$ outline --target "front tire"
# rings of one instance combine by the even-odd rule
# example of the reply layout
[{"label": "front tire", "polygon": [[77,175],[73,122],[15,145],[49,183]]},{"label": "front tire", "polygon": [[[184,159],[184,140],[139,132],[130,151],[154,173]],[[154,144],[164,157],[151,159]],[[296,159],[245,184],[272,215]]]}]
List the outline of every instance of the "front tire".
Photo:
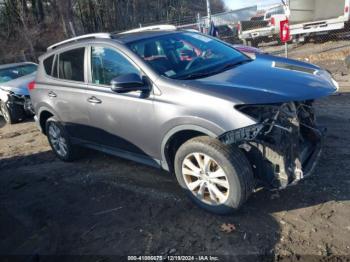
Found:
[{"label": "front tire", "polygon": [[181,187],[185,189],[192,200],[199,206],[210,212],[218,214],[229,214],[239,209],[252,193],[254,184],[254,179],[252,170],[248,160],[238,147],[225,145],[220,142],[219,140],[207,137],[196,137],[184,143],[177,151],[174,164],[177,179]]},{"label": "front tire", "polygon": [[46,134],[50,145],[53,151],[58,158],[63,161],[68,162],[72,162],[78,158],[80,152],[79,148],[71,143],[71,139],[63,126],[55,117],[50,117],[46,122]]}]

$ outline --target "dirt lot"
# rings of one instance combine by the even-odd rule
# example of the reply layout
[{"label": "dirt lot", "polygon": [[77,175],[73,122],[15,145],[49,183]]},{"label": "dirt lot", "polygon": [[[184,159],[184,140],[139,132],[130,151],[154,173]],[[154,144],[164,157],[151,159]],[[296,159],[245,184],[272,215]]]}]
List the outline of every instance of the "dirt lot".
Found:
[{"label": "dirt lot", "polygon": [[[305,259],[320,260],[322,255],[326,262],[337,256],[343,261],[349,261],[350,257],[350,93],[344,93],[323,100],[317,103],[320,123],[328,126],[329,131],[323,156],[313,176],[298,185],[279,192],[260,191],[254,194],[240,212],[230,216],[218,216],[207,213],[192,205],[171,176],[164,172],[91,151],[78,162],[68,164],[57,161],[51,152],[45,137],[38,132],[33,121],[10,126],[0,125],[0,254],[22,254],[33,255],[36,261],[43,261],[39,255],[55,254],[66,255],[90,255],[113,256],[100,260],[86,256],[83,260],[98,261],[118,261],[122,259],[111,255],[219,255],[222,261],[260,260],[281,259],[291,255],[300,255]],[[223,223],[233,224],[237,229],[231,233],[221,232],[220,228]]]}]

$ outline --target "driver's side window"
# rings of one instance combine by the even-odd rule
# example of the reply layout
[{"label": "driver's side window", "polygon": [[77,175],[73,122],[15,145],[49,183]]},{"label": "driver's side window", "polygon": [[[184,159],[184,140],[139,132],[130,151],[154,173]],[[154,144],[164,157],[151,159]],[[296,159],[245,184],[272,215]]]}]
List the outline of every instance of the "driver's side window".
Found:
[{"label": "driver's side window", "polygon": [[117,51],[113,49],[105,47],[96,46],[91,48],[91,60],[92,82],[93,84],[104,85],[110,85],[112,79],[121,75],[133,73],[140,74],[140,71],[127,59]]}]

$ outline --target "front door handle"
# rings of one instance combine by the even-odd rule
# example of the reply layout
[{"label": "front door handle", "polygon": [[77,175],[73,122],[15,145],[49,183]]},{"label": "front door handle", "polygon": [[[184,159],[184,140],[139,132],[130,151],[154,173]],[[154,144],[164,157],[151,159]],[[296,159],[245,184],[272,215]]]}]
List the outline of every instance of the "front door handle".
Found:
[{"label": "front door handle", "polygon": [[57,97],[57,94],[55,92],[51,91],[49,91],[48,96],[52,98],[53,98]]},{"label": "front door handle", "polygon": [[89,100],[86,100],[90,103],[95,104],[99,104],[103,102],[99,99],[93,96],[87,99]]}]

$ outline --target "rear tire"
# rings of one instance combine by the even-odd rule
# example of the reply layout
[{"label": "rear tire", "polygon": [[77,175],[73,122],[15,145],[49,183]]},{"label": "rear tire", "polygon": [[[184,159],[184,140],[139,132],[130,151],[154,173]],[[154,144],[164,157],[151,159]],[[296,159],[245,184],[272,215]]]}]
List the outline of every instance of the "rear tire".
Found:
[{"label": "rear tire", "polygon": [[0,109],[3,116],[7,124],[14,124],[24,119],[24,110],[20,105],[14,104],[9,104],[2,101],[0,101]]},{"label": "rear tire", "polygon": [[230,146],[222,144],[219,140],[208,137],[196,137],[184,143],[178,150],[176,154],[174,164],[176,176],[180,186],[186,190],[190,198],[199,206],[210,212],[218,214],[229,214],[239,209],[252,193],[254,186],[254,176],[249,162],[242,151],[237,146]]},{"label": "rear tire", "polygon": [[80,148],[77,146],[72,144],[69,136],[64,127],[55,117],[50,117],[46,122],[46,134],[48,138],[49,143],[53,151],[57,157],[61,160],[65,162],[71,162],[75,160],[79,157],[80,153]]}]

